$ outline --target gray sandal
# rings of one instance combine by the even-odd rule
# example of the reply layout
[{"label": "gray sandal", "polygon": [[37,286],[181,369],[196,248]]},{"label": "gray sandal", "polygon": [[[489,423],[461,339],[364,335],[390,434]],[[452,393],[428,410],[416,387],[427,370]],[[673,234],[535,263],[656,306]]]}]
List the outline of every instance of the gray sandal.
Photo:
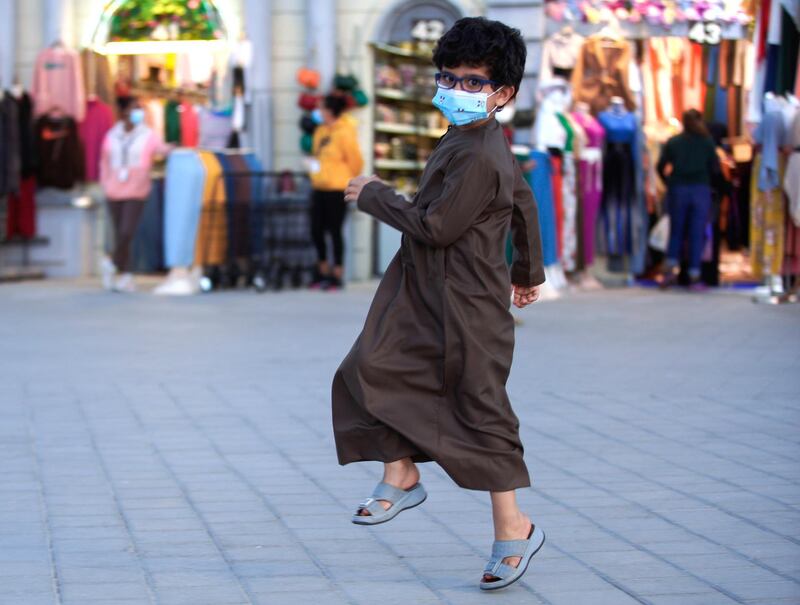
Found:
[{"label": "gray sandal", "polygon": [[[427,499],[427,494],[421,483],[416,484],[408,490],[403,490],[381,481],[376,487],[371,497],[360,504],[356,513],[352,518],[353,524],[366,525],[375,525],[389,521],[404,510],[413,508],[423,503]],[[383,507],[379,500],[389,501],[391,505],[388,510]],[[369,511],[370,515],[360,515],[361,510]]]},{"label": "gray sandal", "polygon": [[[494,541],[492,549],[492,556],[483,573],[499,579],[492,581],[481,580],[480,585],[481,590],[497,590],[507,587],[521,578],[527,570],[532,558],[541,548],[545,541],[545,535],[543,531],[533,524],[527,540]],[[515,567],[502,563],[503,559],[508,557],[521,557],[519,564]]]}]

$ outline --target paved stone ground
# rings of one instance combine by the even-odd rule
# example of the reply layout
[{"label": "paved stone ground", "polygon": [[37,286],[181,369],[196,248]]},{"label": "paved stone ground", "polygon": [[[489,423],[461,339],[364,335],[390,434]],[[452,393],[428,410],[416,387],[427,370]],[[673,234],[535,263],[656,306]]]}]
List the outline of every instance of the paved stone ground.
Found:
[{"label": "paved stone ground", "polygon": [[48,283],[2,286],[0,296],[0,595],[1,605],[156,603],[165,605],[302,604],[536,603],[566,605],[800,603],[800,309],[757,306],[735,295],[692,296],[641,291],[614,291],[538,305],[524,314],[510,387],[536,487],[520,494],[524,507],[546,531],[549,539],[522,583],[499,595],[481,594],[476,587],[492,538],[487,494],[459,490],[434,464],[422,468],[430,496],[423,506],[373,530],[351,525],[348,515],[379,477],[379,464],[337,466],[332,442],[328,394],[330,377],[358,331],[370,301],[370,289],[355,289],[341,295],[222,293],[182,300],[105,294],[86,284]]}]

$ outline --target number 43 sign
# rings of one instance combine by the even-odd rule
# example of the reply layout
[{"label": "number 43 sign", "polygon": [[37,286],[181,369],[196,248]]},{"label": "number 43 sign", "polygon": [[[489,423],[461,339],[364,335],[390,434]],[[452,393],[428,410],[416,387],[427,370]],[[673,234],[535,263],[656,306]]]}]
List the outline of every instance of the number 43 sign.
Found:
[{"label": "number 43 sign", "polygon": [[696,22],[691,25],[689,31],[689,39],[700,44],[713,45],[719,45],[722,38],[722,28],[718,23],[710,22]]},{"label": "number 43 sign", "polygon": [[433,42],[438,40],[443,34],[445,29],[445,25],[443,21],[439,19],[420,19],[413,22],[411,33],[412,39],[422,41],[428,41]]}]

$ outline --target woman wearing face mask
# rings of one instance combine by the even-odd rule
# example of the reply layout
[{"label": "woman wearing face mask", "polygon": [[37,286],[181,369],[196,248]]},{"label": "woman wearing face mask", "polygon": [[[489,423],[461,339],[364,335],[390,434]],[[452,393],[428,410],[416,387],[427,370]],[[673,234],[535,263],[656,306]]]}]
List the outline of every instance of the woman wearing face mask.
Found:
[{"label": "woman wearing face mask", "polygon": [[135,284],[130,269],[130,247],[152,185],[151,170],[156,157],[167,152],[169,148],[144,122],[144,111],[134,97],[120,97],[117,101],[119,120],[106,136],[102,147],[100,167],[100,182],[106,198],[115,236],[115,243],[111,259],[105,258],[102,264],[103,284],[106,289],[122,292],[135,291]]},{"label": "woman wearing face mask", "polygon": [[[314,131],[313,148],[314,161],[311,167],[310,174],[313,189],[311,219],[312,238],[317,250],[318,260],[316,275],[310,287],[336,291],[343,286],[343,265],[344,247],[342,228],[346,213],[346,203],[344,199],[344,191],[350,179],[358,175],[363,167],[363,159],[359,148],[355,124],[344,113],[347,104],[343,96],[329,95],[323,99],[322,107],[317,115],[322,124]],[[328,260],[326,234],[330,235],[333,246],[333,267]]]}]

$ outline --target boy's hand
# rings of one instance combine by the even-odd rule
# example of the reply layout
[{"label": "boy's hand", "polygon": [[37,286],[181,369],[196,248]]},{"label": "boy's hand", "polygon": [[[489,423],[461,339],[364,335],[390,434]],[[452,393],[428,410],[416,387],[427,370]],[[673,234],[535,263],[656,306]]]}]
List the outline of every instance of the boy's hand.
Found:
[{"label": "boy's hand", "polygon": [[371,182],[382,180],[378,177],[374,175],[369,177],[361,176],[356,177],[350,180],[345,190],[345,194],[344,198],[346,202],[357,202],[359,196],[365,185]]},{"label": "boy's hand", "polygon": [[519,308],[523,308],[537,301],[539,297],[540,288],[539,286],[527,287],[512,285],[513,299],[513,304]]}]

